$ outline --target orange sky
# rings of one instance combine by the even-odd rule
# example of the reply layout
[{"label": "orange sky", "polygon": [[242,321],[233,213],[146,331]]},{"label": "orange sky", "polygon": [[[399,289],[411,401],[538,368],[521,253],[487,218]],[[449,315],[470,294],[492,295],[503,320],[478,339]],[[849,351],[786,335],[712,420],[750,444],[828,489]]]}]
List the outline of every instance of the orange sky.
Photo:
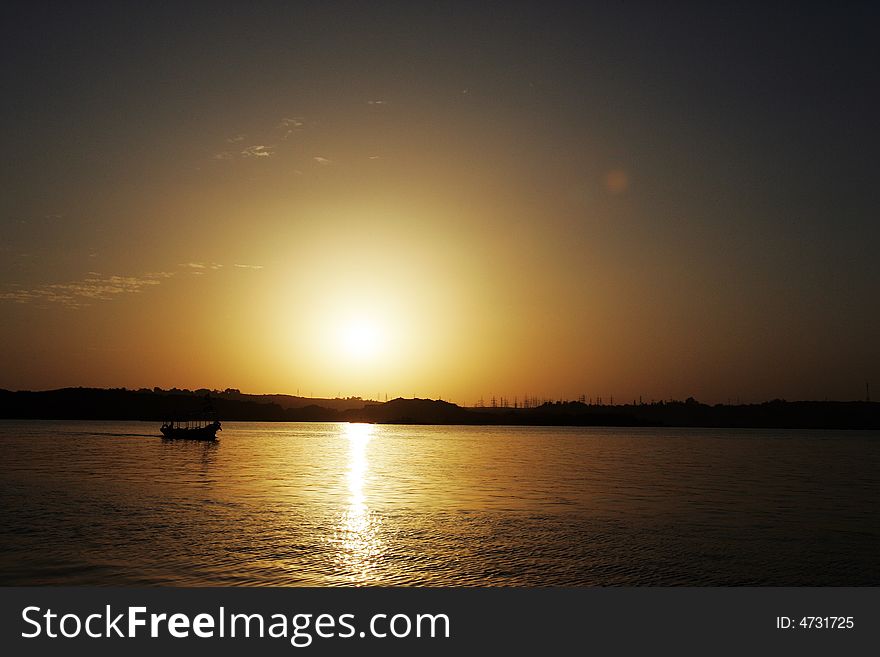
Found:
[{"label": "orange sky", "polygon": [[[803,99],[823,82],[823,67],[809,69],[798,51],[822,25],[807,24],[792,56],[776,55],[770,35],[711,13],[698,17],[710,39],[679,32],[674,17],[557,15],[535,8],[517,18],[475,9],[462,13],[293,13],[205,16],[144,8],[145,17],[105,11],[83,18],[23,15],[6,47],[13,103],[3,111],[7,140],[0,254],[0,388],[43,389],[65,386],[225,388],[322,396],[422,396],[471,404],[482,396],[698,398],[707,401],[863,397],[865,381],[879,375],[877,231],[865,143],[868,115],[838,113],[841,93],[858,106],[858,78],[835,77],[828,97]],[[824,54],[828,61],[858,61],[859,35]]]}]

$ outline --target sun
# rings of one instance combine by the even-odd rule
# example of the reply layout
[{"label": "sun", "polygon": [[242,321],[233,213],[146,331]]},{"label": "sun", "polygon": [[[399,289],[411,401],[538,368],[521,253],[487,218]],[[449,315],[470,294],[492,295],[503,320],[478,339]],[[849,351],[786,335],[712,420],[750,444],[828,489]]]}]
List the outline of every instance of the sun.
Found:
[{"label": "sun", "polygon": [[354,318],[345,323],[340,332],[340,340],[343,351],[348,357],[358,360],[366,360],[377,356],[381,346],[382,338],[379,328],[375,322],[366,318]]}]

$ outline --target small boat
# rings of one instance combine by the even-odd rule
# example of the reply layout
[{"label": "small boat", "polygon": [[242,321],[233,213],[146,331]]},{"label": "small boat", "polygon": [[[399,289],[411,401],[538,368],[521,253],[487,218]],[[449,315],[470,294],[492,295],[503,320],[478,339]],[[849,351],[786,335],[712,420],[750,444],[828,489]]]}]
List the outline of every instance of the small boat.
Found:
[{"label": "small boat", "polygon": [[216,441],[216,432],[221,430],[221,423],[217,420],[168,420],[161,425],[160,430],[164,438],[169,439],[182,439],[206,441]]}]

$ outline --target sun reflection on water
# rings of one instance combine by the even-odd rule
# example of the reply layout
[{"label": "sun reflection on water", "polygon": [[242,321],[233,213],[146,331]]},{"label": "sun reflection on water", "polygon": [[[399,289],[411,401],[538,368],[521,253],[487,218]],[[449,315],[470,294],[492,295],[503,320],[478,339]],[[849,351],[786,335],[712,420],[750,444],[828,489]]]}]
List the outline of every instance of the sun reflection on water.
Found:
[{"label": "sun reflection on water", "polygon": [[348,465],[347,478],[349,495],[347,506],[341,517],[337,534],[344,574],[352,583],[363,583],[369,581],[377,558],[381,553],[381,542],[378,537],[379,520],[370,509],[365,489],[369,476],[369,463],[367,457],[367,448],[373,436],[374,428],[372,424],[346,424],[344,428],[344,437],[348,443]]}]

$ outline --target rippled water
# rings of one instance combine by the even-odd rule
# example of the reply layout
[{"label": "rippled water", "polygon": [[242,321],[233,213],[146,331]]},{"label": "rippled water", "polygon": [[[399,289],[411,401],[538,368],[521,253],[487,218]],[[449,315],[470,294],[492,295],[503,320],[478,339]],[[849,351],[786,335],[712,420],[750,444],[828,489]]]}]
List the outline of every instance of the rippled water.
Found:
[{"label": "rippled water", "polygon": [[696,429],[549,428],[226,423],[217,444],[160,440],[156,425],[141,423],[0,421],[0,580],[1,584],[324,585],[841,585],[880,585],[880,434],[873,432],[816,432]]}]

